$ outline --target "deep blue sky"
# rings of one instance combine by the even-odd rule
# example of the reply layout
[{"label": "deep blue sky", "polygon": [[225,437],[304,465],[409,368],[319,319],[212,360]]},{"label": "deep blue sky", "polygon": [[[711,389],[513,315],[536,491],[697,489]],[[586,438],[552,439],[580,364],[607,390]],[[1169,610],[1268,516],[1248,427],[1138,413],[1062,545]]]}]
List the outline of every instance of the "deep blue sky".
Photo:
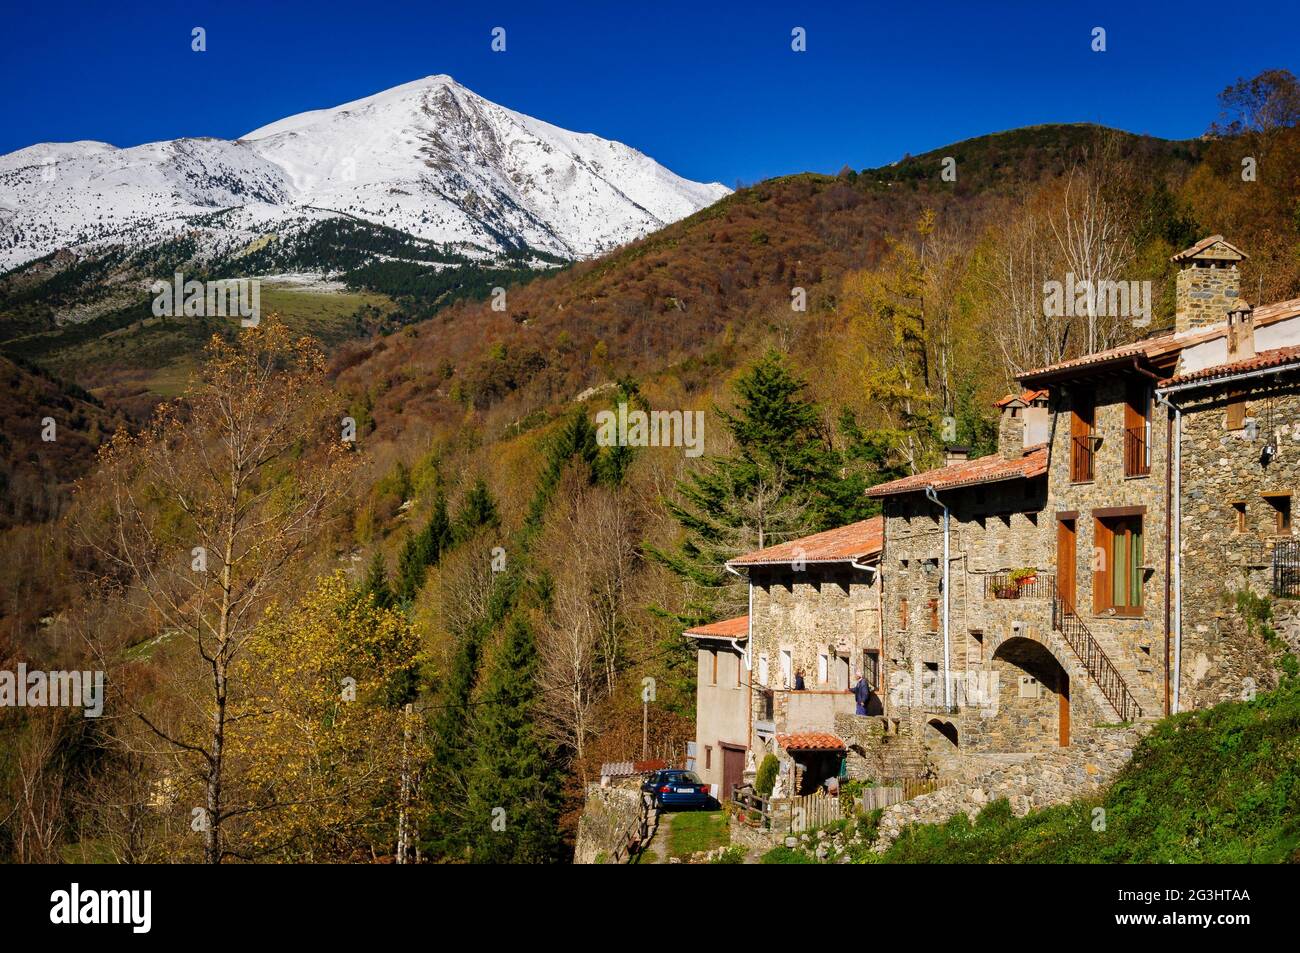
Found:
[{"label": "deep blue sky", "polygon": [[[624,141],[690,178],[735,184],[791,172],[873,166],[983,133],[1049,121],[1094,121],[1174,139],[1199,135],[1218,112],[1214,96],[1232,80],[1280,65],[1300,74],[1300,7],[1292,0],[1202,4],[1081,3],[1041,2],[945,4],[936,0],[856,4],[736,3],[533,2],[340,0],[141,4],[106,0],[80,3],[4,0],[0,154],[39,141],[99,139],[123,146],[187,135],[233,137],[295,112],[335,105],[429,74],[447,73],[490,100],[562,126]],[[808,30],[808,52],[790,52],[790,29],[798,25]],[[206,27],[208,52],[190,52],[190,29]],[[490,52],[490,30],[507,28],[507,52]],[[1092,27],[1106,28],[1108,52],[1090,51]]]}]

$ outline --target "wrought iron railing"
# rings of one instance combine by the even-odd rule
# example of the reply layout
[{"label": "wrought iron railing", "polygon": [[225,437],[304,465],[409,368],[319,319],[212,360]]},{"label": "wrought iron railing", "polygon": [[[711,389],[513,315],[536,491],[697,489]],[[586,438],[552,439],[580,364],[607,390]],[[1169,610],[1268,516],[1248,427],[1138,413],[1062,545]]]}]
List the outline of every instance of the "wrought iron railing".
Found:
[{"label": "wrought iron railing", "polygon": [[1150,471],[1149,451],[1145,427],[1125,429],[1124,452],[1124,471],[1126,476],[1139,476],[1148,475]]},{"label": "wrought iron railing", "polygon": [[1071,463],[1070,478],[1072,482],[1086,482],[1094,480],[1094,464],[1093,435],[1075,436],[1071,438]]},{"label": "wrought iron railing", "polygon": [[1128,688],[1119,671],[1090,632],[1083,620],[1078,616],[1073,607],[1053,586],[1053,628],[1060,633],[1076,654],[1090,677],[1123,722],[1131,722],[1141,717],[1142,709]]},{"label": "wrought iron railing", "polygon": [[993,573],[984,576],[984,599],[1050,599],[1054,590],[1054,576],[1049,573],[1039,572],[1031,576],[1013,577],[1012,573]]},{"label": "wrought iron railing", "polygon": [[1272,556],[1273,580],[1273,596],[1280,598],[1300,598],[1300,541],[1283,541],[1276,542]]}]

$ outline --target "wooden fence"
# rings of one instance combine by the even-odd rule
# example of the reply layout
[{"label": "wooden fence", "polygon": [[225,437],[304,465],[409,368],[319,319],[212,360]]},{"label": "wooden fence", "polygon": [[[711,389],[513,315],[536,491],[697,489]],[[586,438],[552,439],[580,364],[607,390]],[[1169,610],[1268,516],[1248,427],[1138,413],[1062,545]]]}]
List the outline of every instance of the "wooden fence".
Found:
[{"label": "wooden fence", "polygon": [[818,793],[810,795],[793,797],[789,799],[790,830],[798,832],[818,828],[841,819],[841,802],[839,797]]},{"label": "wooden fence", "polygon": [[954,784],[952,780],[904,778],[888,781],[883,785],[864,789],[862,796],[862,808],[866,811],[880,809],[936,791]]}]

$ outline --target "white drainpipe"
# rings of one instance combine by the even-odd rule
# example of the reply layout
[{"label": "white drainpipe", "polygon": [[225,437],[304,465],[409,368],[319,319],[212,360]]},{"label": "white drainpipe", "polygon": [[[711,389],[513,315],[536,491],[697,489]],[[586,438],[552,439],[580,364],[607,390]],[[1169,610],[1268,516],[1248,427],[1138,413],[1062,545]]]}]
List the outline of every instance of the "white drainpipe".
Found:
[{"label": "white drainpipe", "polygon": [[944,663],[943,682],[943,693],[945,710],[951,707],[950,690],[949,594],[950,588],[950,517],[949,508],[941,502],[932,485],[925,487],[925,493],[928,500],[943,509],[943,529],[944,541],[943,564],[943,595],[942,618]]},{"label": "white drainpipe", "polygon": [[1156,391],[1157,402],[1167,405],[1174,413],[1173,446],[1172,530],[1173,570],[1173,687],[1171,707],[1171,715],[1180,712],[1181,665],[1181,624],[1182,620],[1181,547],[1181,409],[1169,399],[1169,391]]},{"label": "white drainpipe", "polygon": [[729,639],[733,648],[740,654],[746,671],[752,671],[752,661],[750,651],[752,644],[753,608],[753,587],[746,574],[741,572],[730,565],[724,563],[724,568],[735,575],[746,579],[749,607],[749,613],[747,617],[747,627],[746,646],[742,651],[737,644],[739,639]]},{"label": "white drainpipe", "polygon": [[1277,375],[1284,371],[1294,369],[1295,364],[1220,377],[1208,378],[1156,390],[1157,401],[1171,408],[1175,416],[1174,429],[1173,546],[1175,556],[1173,569],[1174,581],[1174,660],[1172,714],[1180,711],[1181,617],[1182,592],[1181,583],[1181,409],[1170,400],[1170,395],[1181,391],[1226,384],[1271,375]]}]

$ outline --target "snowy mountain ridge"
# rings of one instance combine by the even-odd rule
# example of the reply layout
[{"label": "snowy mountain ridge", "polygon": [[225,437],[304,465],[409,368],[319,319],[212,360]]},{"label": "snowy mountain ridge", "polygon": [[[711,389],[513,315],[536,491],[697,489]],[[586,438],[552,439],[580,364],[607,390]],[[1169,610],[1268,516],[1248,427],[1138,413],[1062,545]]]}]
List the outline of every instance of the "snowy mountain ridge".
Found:
[{"label": "snowy mountain ridge", "polygon": [[0,270],[7,270],[62,248],[91,252],[108,244],[139,248],[185,234],[228,251],[330,216],[345,216],[392,228],[476,259],[532,250],[567,259],[593,256],[686,216],[730,193],[726,186],[687,181],[631,147],[590,134],[571,132],[490,102],[443,74],[408,83],[340,106],[301,113],[261,127],[236,140],[184,138],[121,149],[103,142],[42,143],[0,157]]}]

